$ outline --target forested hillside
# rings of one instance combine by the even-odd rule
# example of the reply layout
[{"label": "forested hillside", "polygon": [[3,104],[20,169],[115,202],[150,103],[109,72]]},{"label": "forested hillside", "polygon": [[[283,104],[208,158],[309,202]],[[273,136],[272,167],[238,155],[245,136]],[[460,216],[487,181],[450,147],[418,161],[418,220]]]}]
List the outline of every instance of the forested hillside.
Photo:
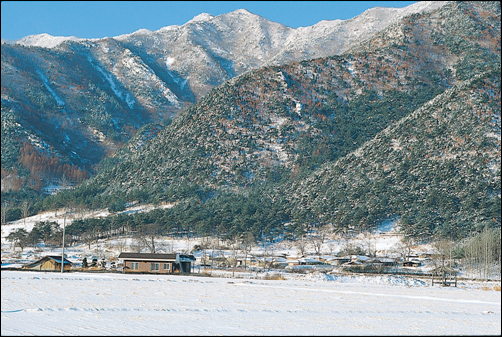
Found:
[{"label": "forested hillside", "polygon": [[[410,113],[449,86],[452,80],[447,78],[438,83],[426,75],[414,75],[402,63],[415,61],[404,52],[401,60],[395,55],[384,57],[382,53],[360,54],[294,63],[280,67],[269,67],[243,75],[220,86],[180,115],[151,142],[116,166],[103,171],[85,183],[79,190],[89,189],[95,191],[89,195],[101,194],[104,199],[95,203],[106,202],[106,198],[119,196],[125,200],[134,200],[137,193],[146,194],[160,200],[175,200],[189,196],[195,191],[201,189],[217,190],[222,188],[236,191],[265,182],[273,183],[286,180],[313,170],[324,162],[336,160],[370,140],[382,129]],[[393,73],[385,77],[376,75],[382,68],[367,66],[379,58],[384,59]]]},{"label": "forested hillside", "polygon": [[331,223],[340,228],[349,227],[370,229],[383,220],[399,218],[402,229],[410,236],[427,237],[436,234],[456,239],[487,227],[500,226],[501,217],[500,198],[500,68],[496,68],[457,85],[429,101],[416,111],[380,133],[373,139],[360,148],[333,164],[327,164],[306,179],[285,188],[284,193],[288,194],[293,211],[320,223]]}]

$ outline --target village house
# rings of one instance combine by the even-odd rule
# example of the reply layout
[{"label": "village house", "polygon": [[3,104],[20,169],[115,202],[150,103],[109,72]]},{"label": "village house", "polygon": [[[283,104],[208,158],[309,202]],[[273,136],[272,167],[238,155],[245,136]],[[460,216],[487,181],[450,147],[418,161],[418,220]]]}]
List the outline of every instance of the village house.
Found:
[{"label": "village house", "polygon": [[389,267],[394,266],[396,265],[396,261],[394,259],[385,257],[376,257],[365,261],[366,264],[368,264],[376,266],[382,266]]},{"label": "village house", "polygon": [[320,265],[325,264],[319,260],[312,258],[308,257],[304,257],[306,258],[300,258],[299,261],[299,265]]},{"label": "village house", "polygon": [[417,260],[411,260],[407,261],[399,261],[399,264],[403,267],[419,267],[421,266],[421,262]]},{"label": "village house", "polygon": [[395,259],[386,257],[381,257],[377,259],[385,266],[395,266],[396,264],[396,263]]},{"label": "village house", "polygon": [[202,256],[196,257],[196,262],[199,266],[203,267],[207,267],[211,266],[211,256],[208,254],[203,254]]},{"label": "village house", "polygon": [[118,259],[123,261],[123,271],[129,273],[162,273],[166,274],[179,273],[190,273],[191,271],[192,264],[195,260],[194,255],[182,255],[178,253],[166,254],[136,253],[122,252],[118,257]]},{"label": "village house", "polygon": [[[24,269],[34,270],[41,271],[61,271],[61,256],[57,256],[47,255],[36,261],[25,265],[21,268]],[[71,269],[72,263],[65,258],[63,262],[64,266],[64,271],[68,271]]]},{"label": "village house", "polygon": [[299,264],[299,259],[295,258],[287,258],[287,262],[288,266],[299,265],[300,263]]},{"label": "village house", "polygon": [[335,266],[343,265],[341,264],[351,261],[351,257],[350,256],[346,256],[344,257],[332,257],[325,260],[325,262]]},{"label": "village house", "polygon": [[279,256],[279,257],[272,259],[271,261],[267,260],[266,261],[267,264],[271,262],[272,262],[272,266],[276,267],[277,268],[284,268],[289,265],[289,262],[287,258]]},{"label": "village house", "polygon": [[363,264],[362,262],[356,259],[355,259],[353,260],[352,260],[348,262],[343,263],[342,266],[362,266]]}]

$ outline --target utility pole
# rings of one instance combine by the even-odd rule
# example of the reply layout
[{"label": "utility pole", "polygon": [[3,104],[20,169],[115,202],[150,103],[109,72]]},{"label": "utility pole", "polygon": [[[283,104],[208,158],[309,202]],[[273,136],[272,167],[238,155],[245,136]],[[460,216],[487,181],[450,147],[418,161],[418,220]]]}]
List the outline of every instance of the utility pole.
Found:
[{"label": "utility pole", "polygon": [[64,267],[64,255],[65,237],[65,227],[66,215],[66,211],[64,215],[63,232],[63,237],[62,254],[61,269],[61,273],[63,273]]}]

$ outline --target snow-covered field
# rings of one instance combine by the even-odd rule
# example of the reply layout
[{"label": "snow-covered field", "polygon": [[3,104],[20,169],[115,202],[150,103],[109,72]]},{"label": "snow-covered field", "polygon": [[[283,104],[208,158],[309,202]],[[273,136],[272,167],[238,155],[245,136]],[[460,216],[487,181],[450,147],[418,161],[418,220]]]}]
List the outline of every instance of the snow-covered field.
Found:
[{"label": "snow-covered field", "polygon": [[362,283],[329,279],[329,275],[296,275],[296,279],[278,280],[185,276],[73,273],[58,273],[1,271],[1,335],[259,335],[501,335],[501,292],[467,287],[450,288],[423,286],[400,286],[367,282]]},{"label": "snow-covered field", "polygon": [[[287,273],[284,269],[270,270],[268,277],[278,273],[283,280],[267,280],[265,270],[253,267],[253,271],[236,271],[234,278],[231,269],[210,271],[213,277],[169,275],[135,275],[115,273],[52,273],[2,270],[1,275],[1,335],[282,335],[501,335],[501,292],[493,290],[500,282],[479,282],[460,280],[457,288],[430,287],[430,280],[396,275],[368,275],[325,273],[317,271],[305,274]],[[18,228],[32,229],[36,222],[50,220],[63,224],[63,212],[47,212],[2,226],[2,267],[19,267],[46,254],[61,254],[61,248],[27,247],[21,252],[5,239],[7,235]],[[80,244],[64,249],[68,259],[78,266],[84,257],[106,259],[109,267],[121,251],[134,251],[135,243],[131,237],[117,237],[94,242],[90,245]],[[350,244],[370,247],[380,256],[394,254],[402,239],[396,231],[395,221],[389,220],[370,237],[359,236],[351,239]],[[200,239],[180,239],[164,237],[159,239],[157,246],[161,252],[191,252],[194,245],[202,243]],[[251,255],[260,256],[267,252],[292,257],[301,255],[298,246],[287,242],[279,242],[266,249],[260,243],[252,248]],[[348,241],[340,238],[330,238],[321,246],[326,258],[340,251]],[[151,210],[152,205],[128,207],[126,214]],[[229,257],[232,251],[206,249],[205,253]],[[79,215],[85,217],[108,216],[105,210]],[[422,245],[413,250],[420,253],[430,250],[429,245]],[[200,259],[203,251],[194,251],[194,255]],[[71,216],[65,219],[67,225],[73,220]],[[312,254],[312,246],[305,253]]]}]

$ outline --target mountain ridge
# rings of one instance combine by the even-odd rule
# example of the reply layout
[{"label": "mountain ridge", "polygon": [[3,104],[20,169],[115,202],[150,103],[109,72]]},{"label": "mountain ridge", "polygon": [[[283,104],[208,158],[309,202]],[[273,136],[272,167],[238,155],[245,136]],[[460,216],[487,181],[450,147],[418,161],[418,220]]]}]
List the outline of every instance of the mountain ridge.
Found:
[{"label": "mountain ridge", "polygon": [[[91,174],[100,160],[122,146],[145,124],[167,122],[221,83],[247,71],[272,63],[283,63],[318,56],[322,53],[338,53],[344,32],[340,31],[335,35],[332,30],[325,30],[327,26],[350,24],[351,20],[319,23],[317,28],[294,29],[271,21],[242,9],[216,16],[200,15],[181,26],[168,26],[155,31],[142,30],[112,38],[87,39],[55,37],[44,34],[24,38],[17,44],[2,43],[2,116],[13,113],[16,125],[2,118],[3,138],[16,134],[21,137],[2,142],[2,156],[2,167],[10,171],[15,167],[20,174],[24,170],[16,164],[16,157],[25,142],[43,150],[43,155],[58,158]],[[377,9],[393,14],[369,28],[360,28],[357,36],[369,36],[392,20],[401,17],[392,9]],[[430,6],[441,6],[445,4],[424,2],[396,11],[404,13],[431,10]],[[59,43],[51,48],[35,47],[46,42]],[[302,35],[314,36],[310,30],[317,31],[315,41],[311,42]],[[355,19],[360,26],[364,20]],[[31,178],[21,174],[24,181]]]}]

